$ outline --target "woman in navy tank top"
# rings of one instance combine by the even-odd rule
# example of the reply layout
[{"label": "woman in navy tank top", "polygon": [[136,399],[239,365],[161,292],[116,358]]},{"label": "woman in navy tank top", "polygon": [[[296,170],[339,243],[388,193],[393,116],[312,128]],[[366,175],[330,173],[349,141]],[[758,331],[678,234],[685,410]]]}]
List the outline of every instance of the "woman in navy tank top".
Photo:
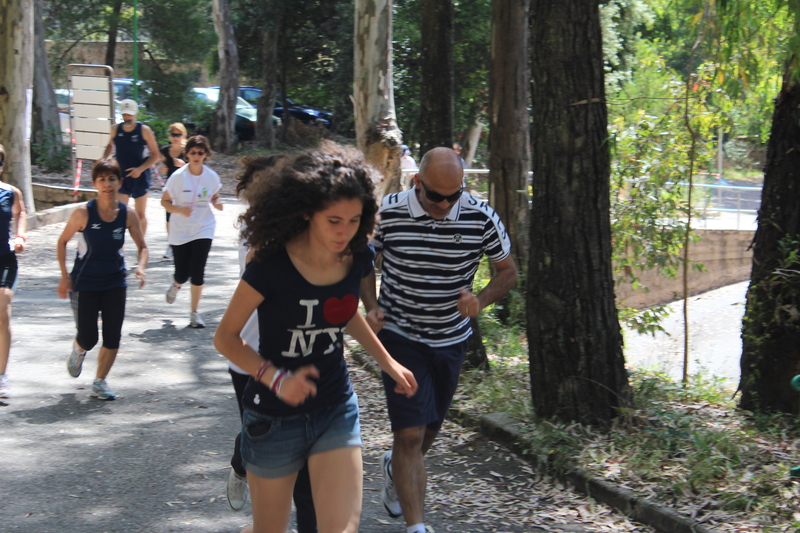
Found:
[{"label": "woman in navy tank top", "polygon": [[[6,374],[11,342],[10,322],[11,306],[16,286],[18,268],[16,254],[22,252],[25,247],[26,214],[21,192],[18,188],[0,181],[0,401],[9,399],[8,382]],[[0,176],[2,176],[5,164],[5,148],[0,144]]]},{"label": "woman in navy tank top", "polygon": [[[84,357],[98,342],[97,316],[102,313],[103,329],[103,343],[98,355],[98,364],[91,395],[102,400],[114,400],[116,395],[107,384],[106,379],[118,352],[124,315],[127,285],[124,258],[121,250],[124,243],[125,230],[128,230],[138,249],[139,263],[134,272],[141,288],[145,282],[145,270],[149,256],[138,215],[116,199],[122,182],[120,167],[114,159],[101,159],[96,162],[92,170],[92,183],[99,196],[73,212],[58,242],[57,254],[62,276],[56,292],[61,299],[70,296],[77,327],[77,334],[66,366],[70,375],[77,378],[81,373]],[[79,232],[79,245],[72,273],[66,272],[66,244]]]}]

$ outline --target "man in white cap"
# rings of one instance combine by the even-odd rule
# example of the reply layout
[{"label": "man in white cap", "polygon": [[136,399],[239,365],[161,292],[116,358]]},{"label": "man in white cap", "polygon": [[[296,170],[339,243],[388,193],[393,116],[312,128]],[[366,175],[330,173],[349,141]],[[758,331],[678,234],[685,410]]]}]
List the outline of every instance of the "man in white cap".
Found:
[{"label": "man in white cap", "polygon": [[[127,205],[129,197],[133,197],[135,202],[135,210],[139,218],[143,236],[146,231],[147,224],[146,213],[146,206],[150,185],[150,167],[156,163],[160,157],[156,140],[153,132],[150,127],[136,121],[138,106],[135,101],[127,99],[120,102],[119,107],[123,120],[122,124],[115,124],[111,129],[109,142],[104,153],[104,158],[108,158],[114,151],[123,175],[123,182],[118,194],[118,199]],[[145,145],[149,151],[149,156],[145,158],[144,151]]]}]

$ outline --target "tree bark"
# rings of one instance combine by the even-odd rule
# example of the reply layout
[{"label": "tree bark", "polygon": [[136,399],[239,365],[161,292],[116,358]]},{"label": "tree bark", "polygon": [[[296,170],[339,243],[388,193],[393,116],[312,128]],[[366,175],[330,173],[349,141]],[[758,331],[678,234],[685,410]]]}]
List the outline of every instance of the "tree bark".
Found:
[{"label": "tree bark", "polygon": [[451,147],[454,139],[453,124],[454,102],[454,11],[453,0],[421,0],[421,7],[420,98],[420,159],[430,149],[442,146]]},{"label": "tree bark", "polygon": [[112,16],[109,22],[109,26],[107,36],[107,43],[105,60],[105,64],[113,68],[114,68],[116,46],[119,24],[120,16],[123,0],[116,0],[113,6]]},{"label": "tree bark", "polygon": [[49,158],[57,157],[62,143],[58,106],[53,87],[46,50],[43,17],[43,0],[34,0],[34,36],[35,40],[34,61],[32,121],[32,146],[33,156],[43,156]]},{"label": "tree bark", "polygon": [[602,44],[598,4],[593,0],[531,0],[531,88],[534,129],[533,146],[533,206],[530,225],[530,259],[527,278],[528,335],[533,404],[536,414],[543,417],[603,424],[615,416],[619,407],[629,405],[630,392],[622,351],[622,338],[615,305],[611,260],[611,240],[609,210],[610,174]]},{"label": "tree bark", "polygon": [[480,139],[483,129],[483,125],[481,118],[480,111],[478,111],[472,121],[467,128],[463,135],[461,143],[463,148],[462,153],[467,168],[473,168],[473,162],[475,158]]},{"label": "tree bark", "polygon": [[354,104],[357,145],[368,161],[381,170],[384,176],[380,191],[385,194],[402,190],[402,179],[400,165],[402,134],[397,125],[394,105],[392,55],[392,0],[355,0],[355,14]]},{"label": "tree bark", "polygon": [[512,244],[512,253],[520,269],[524,272],[527,255],[526,239],[528,204],[528,174],[530,163],[530,150],[528,104],[528,44],[529,0],[494,0],[493,10],[489,91],[489,114],[490,118],[489,159],[489,202],[504,222]]},{"label": "tree bark", "polygon": [[[785,74],[782,88],[776,100],[768,146],[761,205],[758,214],[758,226],[753,242],[753,257],[751,277],[742,328],[743,351],[741,360],[740,405],[745,410],[776,411],[798,414],[798,395],[790,386],[791,379],[800,373],[800,318],[796,314],[800,306],[800,259],[791,264],[787,258],[788,249],[800,254],[800,147],[800,85],[794,79],[792,73],[798,68],[797,58],[793,58]],[[781,241],[787,247],[782,250]]]},{"label": "tree bark", "polygon": [[213,115],[210,134],[212,147],[216,150],[226,153],[231,151],[234,147],[234,134],[235,112],[239,83],[239,63],[238,50],[231,18],[229,0],[213,0],[214,27],[218,37],[218,53],[220,62],[219,77],[219,98]]},{"label": "tree bark", "polygon": [[270,148],[274,148],[275,142],[275,131],[272,118],[277,91],[278,64],[277,60],[278,34],[281,23],[280,18],[273,23],[275,24],[263,31],[262,64],[262,91],[258,101],[257,110],[256,140]]},{"label": "tree bark", "polygon": [[3,181],[16,186],[22,191],[27,211],[34,212],[31,181],[30,140],[30,107],[32,103],[33,66],[34,48],[34,6],[30,0],[0,0],[0,71],[0,141],[4,146],[6,153]]}]

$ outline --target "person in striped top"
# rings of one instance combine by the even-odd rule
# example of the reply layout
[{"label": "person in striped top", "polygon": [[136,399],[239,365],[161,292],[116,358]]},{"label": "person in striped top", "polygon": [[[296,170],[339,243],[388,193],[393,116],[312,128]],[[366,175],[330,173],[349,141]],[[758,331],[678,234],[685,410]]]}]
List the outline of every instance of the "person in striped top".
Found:
[{"label": "person in striped top", "polygon": [[[377,298],[374,273],[362,281],[361,294],[369,323],[391,355],[401,364],[412,371],[419,385],[418,393],[410,399],[394,393],[394,380],[384,373],[383,378],[393,436],[393,447],[381,460],[385,483],[380,498],[391,517],[404,516],[408,533],[424,533],[423,511],[426,480],[424,457],[437,435],[447,413],[457,385],[471,330],[470,319],[477,317],[480,311],[500,298],[517,283],[517,269],[510,252],[510,240],[501,219],[488,204],[463,192],[463,170],[459,156],[452,149],[441,147],[430,150],[423,158],[412,189],[384,197],[372,245],[383,257],[380,299]],[[473,278],[483,254],[493,263],[495,273],[487,286],[477,294],[472,293]]]}]

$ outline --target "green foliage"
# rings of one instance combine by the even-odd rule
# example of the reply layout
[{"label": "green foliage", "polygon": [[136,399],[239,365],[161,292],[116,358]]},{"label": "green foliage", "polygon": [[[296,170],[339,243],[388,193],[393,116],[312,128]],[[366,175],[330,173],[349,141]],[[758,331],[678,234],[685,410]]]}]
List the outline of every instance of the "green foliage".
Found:
[{"label": "green foliage", "polygon": [[51,128],[44,131],[42,143],[32,143],[32,150],[35,155],[34,163],[50,172],[59,173],[67,171],[71,165],[71,146],[61,142],[62,131],[56,128]]},{"label": "green foliage", "polygon": [[190,89],[196,85],[196,81],[199,77],[199,70],[189,71],[180,71],[164,72],[152,67],[146,67],[143,71],[144,78],[148,80],[144,85],[148,95],[147,102],[148,110],[157,115],[164,120],[170,122],[182,122],[193,115],[196,111],[196,103]]}]

